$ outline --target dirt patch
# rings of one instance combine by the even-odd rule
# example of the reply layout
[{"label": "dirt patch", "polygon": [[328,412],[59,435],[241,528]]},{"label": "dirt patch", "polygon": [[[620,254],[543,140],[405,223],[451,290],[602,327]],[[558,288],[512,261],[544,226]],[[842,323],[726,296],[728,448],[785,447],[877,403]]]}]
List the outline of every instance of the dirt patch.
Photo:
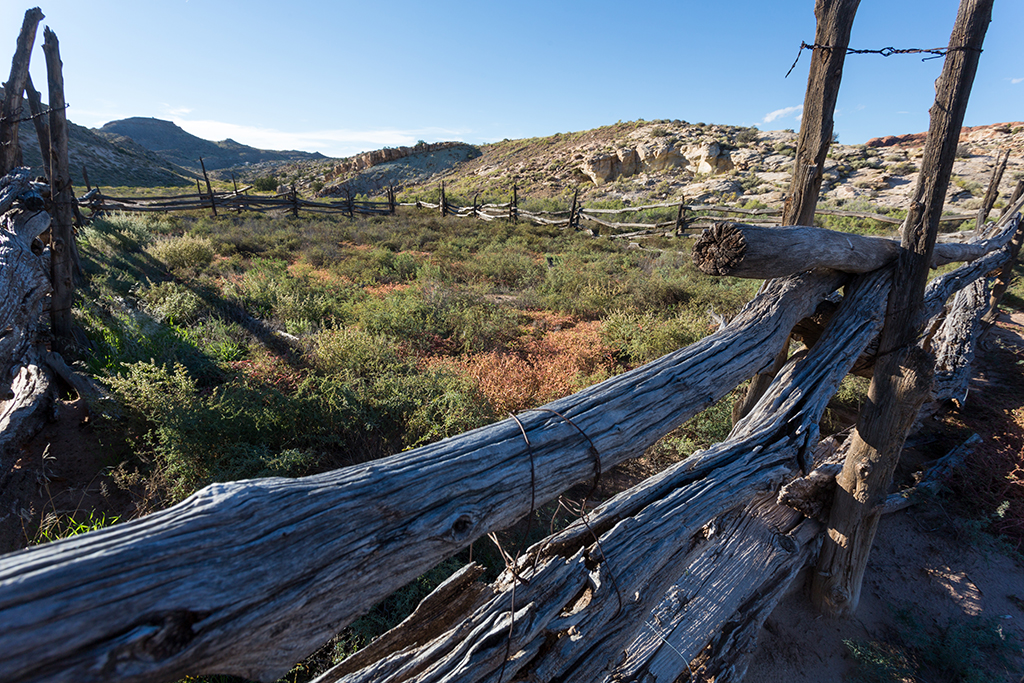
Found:
[{"label": "dirt patch", "polygon": [[[967,404],[947,418],[945,426],[961,433],[977,432],[984,440],[950,482],[952,496],[882,518],[866,572],[861,601],[855,618],[835,621],[818,614],[807,598],[807,576],[800,578],[766,622],[745,680],[749,683],[797,683],[845,680],[866,672],[853,653],[889,659],[891,677],[861,680],[945,681],[962,680],[949,672],[932,673],[919,648],[930,648],[974,658],[974,680],[1021,682],[1024,668],[1024,564],[1006,553],[982,531],[1009,532],[999,524],[1024,517],[1024,510],[1004,510],[1002,518],[992,513],[1007,500],[1024,506],[1024,480],[1007,481],[1006,470],[1021,462],[1024,440],[1024,366],[1016,361],[1024,361],[1024,313],[1003,314],[980,342]],[[975,647],[955,640],[965,632],[977,635],[994,632],[1006,637],[1007,649]],[[1010,532],[1001,537],[1014,547],[1019,543]],[[907,669],[898,671],[901,656]],[[1010,658],[1001,662],[996,650]]]},{"label": "dirt patch", "polygon": [[72,520],[87,524],[91,511],[95,517],[129,519],[137,515],[136,506],[128,492],[118,487],[110,475],[111,470],[124,458],[124,446],[94,425],[83,401],[79,399],[74,401],[57,401],[54,417],[35,438],[23,446],[18,458],[10,470],[0,477],[0,554],[24,548],[38,537],[41,526],[56,524],[64,527]]}]

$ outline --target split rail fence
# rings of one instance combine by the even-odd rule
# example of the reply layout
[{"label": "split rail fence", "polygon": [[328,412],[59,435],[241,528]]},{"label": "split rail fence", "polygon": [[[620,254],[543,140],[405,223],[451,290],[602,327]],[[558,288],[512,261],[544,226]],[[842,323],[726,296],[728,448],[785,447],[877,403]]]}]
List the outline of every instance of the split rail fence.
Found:
[{"label": "split rail fence", "polygon": [[[175,681],[188,674],[223,673],[274,681],[380,600],[475,540],[512,524],[573,486],[635,456],[751,376],[771,366],[794,328],[845,285],[845,294],[808,350],[792,356],[753,410],[735,425],[730,437],[611,499],[522,554],[490,585],[480,581],[481,568],[471,564],[440,585],[406,621],[317,679],[321,681],[676,680],[697,669],[719,681],[741,679],[760,625],[819,545],[821,512],[807,517],[775,500],[781,486],[790,504],[808,511],[793,480],[826,462],[835,445],[819,438],[818,424],[827,402],[854,364],[870,364],[892,279],[893,242],[864,237],[857,250],[871,257],[869,271],[852,276],[839,261],[770,281],[733,320],[705,339],[628,373],[498,423],[385,459],[304,478],[243,481],[210,485],[173,507],[130,522],[0,557],[0,679],[7,681]],[[984,287],[985,278],[1009,258],[1022,200],[996,224],[947,254],[971,261],[930,283],[927,305],[945,359],[968,359],[977,336],[954,333],[987,311],[987,298],[952,294]],[[700,254],[729,254],[742,239],[757,240],[757,227],[734,225],[732,230],[707,230]],[[11,219],[9,260],[44,259],[22,246],[38,228],[35,213],[31,219]],[[816,230],[815,244],[846,236],[810,227],[773,229],[775,249]],[[964,374],[952,382],[937,381],[936,399],[962,395]],[[958,368],[937,367],[940,379]]]},{"label": "split rail fence", "polygon": [[[613,238],[632,239],[663,235],[699,235],[700,231],[724,220],[743,218],[753,225],[780,226],[781,208],[745,208],[712,204],[687,204],[683,202],[665,202],[619,208],[590,208],[578,203],[578,192],[567,209],[559,211],[531,211],[520,206],[517,189],[508,203],[475,203],[464,206],[448,203],[442,184],[438,202],[397,202],[395,188],[388,188],[382,200],[356,200],[351,195],[339,201],[314,201],[300,197],[294,186],[290,191],[269,196],[247,194],[251,186],[228,192],[216,192],[134,198],[105,195],[96,187],[77,200],[81,207],[90,209],[93,215],[107,211],[162,212],[210,209],[215,216],[218,208],[223,211],[290,212],[297,216],[302,212],[349,215],[394,215],[397,206],[438,211],[442,216],[471,217],[486,221],[505,219],[515,221],[524,220],[543,225],[586,230],[594,235],[603,234]],[[819,209],[818,215],[863,218],[894,225],[900,224],[903,219],[883,214]],[[628,222],[611,220],[614,216],[658,211],[676,214],[672,219],[652,222]],[[940,218],[943,223],[975,220],[975,215],[951,214]]]}]

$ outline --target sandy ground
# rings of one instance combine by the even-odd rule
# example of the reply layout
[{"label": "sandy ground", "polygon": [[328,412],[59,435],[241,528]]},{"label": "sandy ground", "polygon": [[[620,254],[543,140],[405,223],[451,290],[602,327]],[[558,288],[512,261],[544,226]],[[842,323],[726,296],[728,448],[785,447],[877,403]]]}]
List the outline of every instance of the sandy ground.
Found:
[{"label": "sandy ground", "polygon": [[[999,550],[987,537],[972,532],[938,503],[916,506],[882,518],[865,576],[861,601],[855,618],[838,621],[821,616],[810,604],[807,597],[808,574],[801,576],[761,629],[758,648],[745,679],[749,683],[795,683],[854,680],[860,670],[846,641],[863,645],[872,643],[900,647],[922,632],[938,647],[947,651],[959,647],[948,634],[958,625],[979,625],[1000,630],[1017,651],[1006,664],[977,647],[964,656],[980,656],[976,680],[1024,682],[1024,564]],[[1005,352],[1009,350],[1024,360],[1024,313],[1003,316],[982,343],[968,402],[983,403],[992,389],[1010,382],[1020,383],[1022,375]],[[957,681],[950,672],[930,671],[923,675],[882,679],[896,681]],[[913,615],[921,629],[907,626],[907,614]]]}]

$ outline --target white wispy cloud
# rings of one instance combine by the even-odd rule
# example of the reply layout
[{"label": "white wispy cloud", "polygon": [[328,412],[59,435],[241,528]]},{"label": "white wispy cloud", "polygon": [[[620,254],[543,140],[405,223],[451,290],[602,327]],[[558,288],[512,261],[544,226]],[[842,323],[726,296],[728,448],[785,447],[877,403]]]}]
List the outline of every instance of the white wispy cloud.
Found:
[{"label": "white wispy cloud", "polygon": [[1009,78],[1010,82],[1015,85],[1024,82],[1024,78]]},{"label": "white wispy cloud", "polygon": [[296,132],[207,120],[192,120],[174,116],[172,121],[187,132],[208,140],[218,141],[230,138],[240,143],[263,149],[286,150],[300,150],[320,153],[332,157],[343,157],[352,155],[366,150],[415,144],[420,138],[431,141],[459,139],[465,132],[432,128],[403,130],[393,129],[361,130],[335,129]]},{"label": "white wispy cloud", "polygon": [[787,117],[795,114],[798,121],[801,114],[802,116],[803,105],[797,105],[783,108],[767,113],[763,119],[762,123],[769,123],[778,119]]}]

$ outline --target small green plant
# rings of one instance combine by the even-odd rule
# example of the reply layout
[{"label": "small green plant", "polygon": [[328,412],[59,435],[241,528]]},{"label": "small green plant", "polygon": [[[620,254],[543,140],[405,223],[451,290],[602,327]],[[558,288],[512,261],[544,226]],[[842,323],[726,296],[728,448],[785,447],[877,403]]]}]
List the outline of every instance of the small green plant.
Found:
[{"label": "small green plant", "polygon": [[106,513],[89,511],[87,519],[78,519],[73,515],[58,515],[51,513],[45,515],[32,541],[34,545],[51,542],[98,530],[115,524],[120,520],[119,516],[107,517]]}]

